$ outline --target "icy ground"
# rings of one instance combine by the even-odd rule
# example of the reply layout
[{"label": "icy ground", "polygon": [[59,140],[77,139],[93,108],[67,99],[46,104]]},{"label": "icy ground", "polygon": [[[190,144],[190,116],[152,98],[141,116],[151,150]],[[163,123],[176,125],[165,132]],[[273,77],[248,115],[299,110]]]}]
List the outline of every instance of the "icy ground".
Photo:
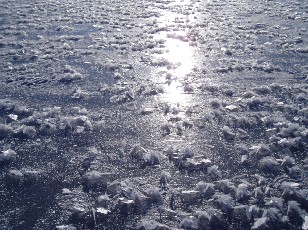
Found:
[{"label": "icy ground", "polygon": [[302,0],[153,0],[58,0],[0,0],[0,229],[157,229],[308,229],[308,127],[308,0]]}]

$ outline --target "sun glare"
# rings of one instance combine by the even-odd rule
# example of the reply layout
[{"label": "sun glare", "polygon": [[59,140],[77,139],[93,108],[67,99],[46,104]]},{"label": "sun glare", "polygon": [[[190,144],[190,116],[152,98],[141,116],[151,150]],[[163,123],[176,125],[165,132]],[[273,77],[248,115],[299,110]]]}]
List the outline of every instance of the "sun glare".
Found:
[{"label": "sun glare", "polygon": [[[163,11],[160,19],[158,20],[161,25],[167,27],[167,31],[163,32],[159,35],[161,39],[164,39],[165,43],[164,43],[166,52],[162,53],[162,57],[170,62],[174,68],[169,69],[168,71],[172,76],[169,83],[165,87],[165,93],[162,99],[173,104],[184,103],[188,103],[189,98],[189,94],[186,94],[183,89],[183,85],[186,84],[189,79],[188,75],[192,70],[194,66],[195,61],[194,54],[194,48],[191,42],[191,38],[189,35],[189,30],[185,26],[186,20],[194,20],[188,16],[171,11]],[[187,4],[192,4],[186,1],[182,1],[178,4],[184,5]]]}]

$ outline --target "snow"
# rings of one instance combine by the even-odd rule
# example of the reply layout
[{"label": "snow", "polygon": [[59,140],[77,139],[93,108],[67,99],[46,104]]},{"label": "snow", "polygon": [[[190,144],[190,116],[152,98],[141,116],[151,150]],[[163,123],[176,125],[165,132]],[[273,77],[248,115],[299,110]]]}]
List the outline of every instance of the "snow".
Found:
[{"label": "snow", "polygon": [[0,155],[0,162],[5,162],[14,160],[16,158],[17,154],[14,150],[8,149],[9,150],[2,151]]}]

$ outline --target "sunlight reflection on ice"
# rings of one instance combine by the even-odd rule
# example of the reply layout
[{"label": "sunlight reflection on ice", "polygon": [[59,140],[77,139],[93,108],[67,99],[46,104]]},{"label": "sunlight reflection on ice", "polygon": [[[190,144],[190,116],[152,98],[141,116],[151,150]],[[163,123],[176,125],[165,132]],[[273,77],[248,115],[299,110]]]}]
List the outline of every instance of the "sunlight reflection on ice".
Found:
[{"label": "sunlight reflection on ice", "polygon": [[179,83],[179,82],[175,82],[168,85],[166,86],[164,95],[162,97],[163,100],[169,103],[176,105],[181,104],[181,105],[189,103],[188,102],[188,100],[190,95],[184,93],[183,91],[182,84]]},{"label": "sunlight reflection on ice", "polygon": [[[177,67],[176,68],[168,71],[172,74],[171,83],[165,86],[165,92],[162,98],[165,101],[172,104],[185,104],[189,103],[190,94],[184,94],[183,87],[183,83],[190,78],[186,76],[191,72],[194,67],[194,47],[190,45],[189,41],[188,32],[187,28],[179,28],[174,26],[177,25],[177,21],[180,21],[184,23],[193,20],[187,16],[182,14],[178,14],[174,12],[169,12],[165,11],[159,21],[160,24],[170,29],[169,31],[161,33],[160,37],[165,40],[164,46],[165,44],[166,51],[162,56]],[[192,3],[189,1],[181,1],[179,4],[187,5]]]},{"label": "sunlight reflection on ice", "polygon": [[184,42],[173,38],[167,38],[167,40],[165,44],[168,50],[164,57],[172,63],[179,63],[179,67],[178,67],[174,70],[174,74],[178,76],[176,77],[182,78],[186,75],[190,73],[193,67],[193,49],[189,44],[188,42]]}]

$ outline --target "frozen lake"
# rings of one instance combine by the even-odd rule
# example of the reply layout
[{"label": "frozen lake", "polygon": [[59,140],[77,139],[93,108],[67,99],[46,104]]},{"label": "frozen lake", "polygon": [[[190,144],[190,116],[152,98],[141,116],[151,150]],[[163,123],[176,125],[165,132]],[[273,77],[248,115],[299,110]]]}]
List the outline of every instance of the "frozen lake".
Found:
[{"label": "frozen lake", "polygon": [[101,0],[52,1],[48,0],[0,0],[0,229],[143,229],[147,230],[170,229],[308,229],[308,41],[308,1],[264,0],[154,0],[133,1]]}]

